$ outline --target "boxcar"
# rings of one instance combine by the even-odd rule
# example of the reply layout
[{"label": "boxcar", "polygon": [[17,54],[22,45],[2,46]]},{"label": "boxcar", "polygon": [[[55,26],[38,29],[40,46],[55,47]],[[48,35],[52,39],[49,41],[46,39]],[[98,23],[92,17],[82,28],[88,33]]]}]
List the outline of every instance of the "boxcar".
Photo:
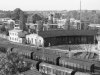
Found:
[{"label": "boxcar", "polygon": [[37,69],[38,61],[25,58],[23,59],[27,64],[31,64],[28,66],[32,69],[33,68]]},{"label": "boxcar", "polygon": [[15,52],[24,56],[27,58],[31,58],[31,54],[35,52],[30,50],[25,50],[24,48],[24,50],[19,48],[15,48],[11,51],[14,52]]},{"label": "boxcar", "polygon": [[42,61],[52,64],[57,64],[57,60],[58,56],[57,55],[53,55],[45,53],[44,54],[39,52],[38,54],[37,52],[33,54],[33,60]]},{"label": "boxcar", "polygon": [[45,63],[40,63],[39,66],[39,71],[46,74],[51,75],[74,75],[75,71],[74,73],[74,70],[62,67],[58,66]]},{"label": "boxcar", "polygon": [[90,63],[78,60],[75,60],[71,58],[67,58],[61,57],[59,60],[59,65],[62,66],[76,70],[83,72],[93,72],[94,68],[94,64],[92,63]]}]

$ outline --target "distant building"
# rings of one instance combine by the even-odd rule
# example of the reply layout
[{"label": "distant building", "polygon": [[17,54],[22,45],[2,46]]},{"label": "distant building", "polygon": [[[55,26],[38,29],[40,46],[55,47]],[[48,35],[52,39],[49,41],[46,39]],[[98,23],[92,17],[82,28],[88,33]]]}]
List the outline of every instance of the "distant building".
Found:
[{"label": "distant building", "polygon": [[36,46],[36,45],[41,46],[43,45],[43,38],[40,36],[34,33],[32,34],[30,34],[26,35],[27,44],[30,44]]},{"label": "distant building", "polygon": [[58,28],[63,28],[64,30],[64,26],[66,23],[67,19],[59,19],[58,21],[57,19]]},{"label": "distant building", "polygon": [[1,21],[3,26],[4,25],[6,29],[8,29],[9,30],[14,28],[15,21],[10,18],[0,18],[0,23]]},{"label": "distant building", "polygon": [[14,30],[9,30],[9,41],[20,43],[25,43],[25,37],[27,33],[21,30],[12,29]]},{"label": "distant building", "polygon": [[100,29],[100,24],[89,24],[88,27],[89,25],[89,29]]},{"label": "distant building", "polygon": [[14,27],[14,29],[18,29],[19,31],[20,27],[20,24],[15,24]]}]

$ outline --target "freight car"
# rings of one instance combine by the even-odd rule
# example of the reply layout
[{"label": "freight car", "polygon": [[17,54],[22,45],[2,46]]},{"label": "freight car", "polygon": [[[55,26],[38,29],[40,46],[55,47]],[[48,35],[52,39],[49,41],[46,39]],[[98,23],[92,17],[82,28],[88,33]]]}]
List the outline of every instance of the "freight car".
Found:
[{"label": "freight car", "polygon": [[51,54],[53,55],[45,53],[43,55],[40,51],[40,53],[33,53],[33,55],[32,59],[34,60],[47,62],[48,63],[57,65],[59,61],[58,62],[59,56],[55,55]]},{"label": "freight car", "polygon": [[40,62],[33,60],[28,59],[24,59],[25,62],[29,62],[34,63],[31,65],[33,65],[31,69],[34,67],[36,69],[42,73],[49,75],[92,75],[89,73],[85,73],[76,71],[72,69],[62,67],[50,64],[42,62]]},{"label": "freight car", "polygon": [[[48,51],[46,51],[43,53],[42,51],[38,51],[24,50],[18,49],[14,48],[16,49],[11,50],[17,52],[23,55],[27,58],[39,61],[44,61],[44,62],[57,65],[71,68],[73,69],[82,71],[87,72],[100,72],[100,62],[89,60],[85,59],[71,58],[70,59],[67,57],[59,57],[61,56],[54,54],[56,53],[50,52],[52,53],[49,52],[48,54]],[[62,61],[63,59],[63,63]],[[81,65],[83,66],[80,66]]]},{"label": "freight car", "polygon": [[73,59],[71,58],[67,58],[61,57],[59,60],[59,65],[65,67],[69,68],[83,72],[94,72],[94,64],[92,63],[82,61]]}]

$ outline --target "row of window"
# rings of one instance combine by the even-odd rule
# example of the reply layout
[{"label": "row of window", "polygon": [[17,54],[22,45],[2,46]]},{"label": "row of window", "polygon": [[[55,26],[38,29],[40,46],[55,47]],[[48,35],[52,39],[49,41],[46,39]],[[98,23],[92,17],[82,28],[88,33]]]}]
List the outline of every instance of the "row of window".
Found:
[{"label": "row of window", "polygon": [[13,41],[22,42],[19,38],[12,37],[8,38]]},{"label": "row of window", "polygon": [[17,33],[9,33],[9,35],[12,35],[17,36]]},{"label": "row of window", "polygon": [[[28,38],[27,39],[27,43],[33,44],[37,44],[37,39],[30,38],[32,39]],[[39,40],[38,43],[41,44],[41,40]],[[34,41],[35,41],[35,42],[34,43]]]},{"label": "row of window", "polygon": [[90,67],[83,65],[81,65],[77,63],[78,64],[70,62],[66,62],[62,60],[63,61],[60,61],[61,64],[59,65],[61,65],[68,68],[77,69],[85,71],[91,71]]},{"label": "row of window", "polygon": [[52,75],[52,74],[59,75],[67,75],[67,73],[62,71],[51,68],[43,66],[39,66],[39,70],[40,72]]}]

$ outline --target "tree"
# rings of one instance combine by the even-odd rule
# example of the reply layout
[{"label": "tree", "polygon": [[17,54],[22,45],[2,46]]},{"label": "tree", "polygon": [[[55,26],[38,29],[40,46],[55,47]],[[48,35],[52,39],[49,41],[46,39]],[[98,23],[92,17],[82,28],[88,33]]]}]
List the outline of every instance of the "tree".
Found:
[{"label": "tree", "polygon": [[34,16],[33,14],[32,20],[33,18],[33,23],[37,23],[35,22],[42,20],[42,17],[40,15],[36,14]]},{"label": "tree", "polygon": [[13,19],[15,20],[19,20],[20,18],[20,14],[22,11],[20,8],[16,8],[13,12]]},{"label": "tree", "polygon": [[55,13],[54,17],[59,19],[63,16],[62,15],[61,13]]},{"label": "tree", "polygon": [[26,70],[27,70],[29,69],[25,69],[25,70],[23,69],[28,67],[30,66],[25,65],[24,61],[23,60],[23,56],[19,55],[16,53],[8,53],[10,54],[6,54],[5,56],[0,57],[0,74],[3,75],[13,75],[19,72],[23,72],[22,71],[22,68],[24,72]]},{"label": "tree", "polygon": [[5,25],[3,25],[0,30],[1,32],[5,32],[6,30]]}]

